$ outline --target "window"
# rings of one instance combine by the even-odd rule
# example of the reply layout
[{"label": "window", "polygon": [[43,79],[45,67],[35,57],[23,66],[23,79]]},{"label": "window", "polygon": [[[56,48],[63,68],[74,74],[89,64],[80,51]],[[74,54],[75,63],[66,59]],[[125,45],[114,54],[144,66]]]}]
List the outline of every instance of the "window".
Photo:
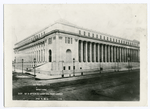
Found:
[{"label": "window", "polygon": [[84,32],[84,36],[86,36],[85,30]]},{"label": "window", "polygon": [[65,70],[65,66],[64,65],[63,70]]},{"label": "window", "polygon": [[52,38],[49,38],[48,40],[48,44],[52,44]]},{"label": "window", "polygon": [[70,37],[68,37],[68,44],[70,44]]},{"label": "window", "polygon": [[70,70],[70,66],[68,66],[68,70]]},{"label": "window", "polygon": [[114,38],[113,41],[114,43]]},{"label": "window", "polygon": [[91,35],[94,37],[94,34]]},{"label": "window", "polygon": [[67,43],[67,37],[65,37],[65,43]]},{"label": "window", "polygon": [[98,35],[96,35],[96,38],[98,38]]},{"label": "window", "polygon": [[71,39],[71,45],[72,43],[72,37]]},{"label": "window", "polygon": [[90,37],[90,33],[88,33],[89,38]]},{"label": "window", "polygon": [[107,39],[108,41],[108,36]]},{"label": "window", "polygon": [[105,41],[105,37],[104,35],[104,39]]},{"label": "window", "polygon": [[73,42],[72,38],[68,37],[65,37],[65,43],[70,44],[72,44],[72,40]]},{"label": "window", "polygon": [[117,38],[116,41],[117,43]]},{"label": "window", "polygon": [[79,29],[79,33],[81,36],[81,31]]},{"label": "window", "polygon": [[120,44],[120,39],[119,42]]},{"label": "window", "polygon": [[110,40],[111,42],[111,37]]},{"label": "window", "polygon": [[102,36],[100,34],[100,39],[102,39]]}]

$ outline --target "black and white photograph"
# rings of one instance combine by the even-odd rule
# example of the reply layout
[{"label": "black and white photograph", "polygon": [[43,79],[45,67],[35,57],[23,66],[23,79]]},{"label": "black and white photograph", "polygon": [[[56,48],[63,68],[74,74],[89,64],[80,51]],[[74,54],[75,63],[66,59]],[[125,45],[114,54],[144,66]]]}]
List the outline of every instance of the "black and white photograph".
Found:
[{"label": "black and white photograph", "polygon": [[10,37],[9,41],[9,45],[5,45],[10,51],[5,53],[10,57],[9,62],[11,62],[11,67],[7,73],[9,75],[11,83],[9,89],[12,102],[19,102],[24,101],[28,102],[33,101],[40,101],[44,102],[57,101],[79,101],[107,102],[135,102],[137,103],[142,101],[141,83],[145,78],[142,73],[147,74],[147,71],[141,72],[142,67],[141,62],[147,57],[146,52],[141,54],[141,51],[145,50],[146,46],[142,44],[147,38],[147,4],[6,4],[4,7],[4,24],[8,31],[5,41]]}]

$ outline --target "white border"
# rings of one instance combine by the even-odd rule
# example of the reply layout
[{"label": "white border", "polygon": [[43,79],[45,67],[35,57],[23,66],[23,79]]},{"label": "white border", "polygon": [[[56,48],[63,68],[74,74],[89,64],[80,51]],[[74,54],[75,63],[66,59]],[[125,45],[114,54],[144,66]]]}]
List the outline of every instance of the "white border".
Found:
[{"label": "white border", "polygon": [[[4,0],[6,1],[1,1],[1,13],[5,12],[3,10],[3,4],[36,4],[34,3],[39,4],[61,4],[59,3],[67,4],[65,3],[69,4],[76,3],[74,4],[83,3],[147,3],[147,8],[148,12],[146,13],[149,13],[149,1],[147,0],[137,0],[136,2],[132,0],[126,0],[126,2],[121,1],[117,0],[112,1],[110,0],[101,1],[99,2],[95,0],[87,0],[86,2],[84,1],[79,0],[77,1],[61,0],[57,0],[48,2],[48,0],[35,1],[35,0],[34,1],[28,0],[23,1],[15,0],[11,1],[13,0]],[[147,50],[146,49],[143,51],[141,50],[142,55],[144,55],[141,60],[142,62],[144,58],[146,62],[147,60],[145,54]],[[1,70],[2,70],[1,74],[0,78],[1,76],[1,81],[3,81],[4,73],[3,74],[4,70],[3,72],[3,66],[1,66]],[[11,37],[10,36],[5,44],[7,44],[7,46],[10,46]],[[99,102],[97,102],[93,103],[93,105],[87,102],[86,105],[89,106],[93,106],[94,108],[95,104],[99,104]],[[64,103],[59,105],[60,106],[69,106],[69,103],[68,102],[64,102]],[[79,103],[74,102],[76,106],[80,106],[84,103],[81,102],[77,102]],[[57,103],[59,102],[54,102],[56,103],[50,103],[48,104],[52,104],[48,106],[55,106],[59,104]],[[9,52],[4,52],[8,54],[5,54],[5,58],[7,61],[7,55],[8,57],[10,53],[11,54],[10,50]],[[3,51],[1,48],[1,62],[3,62]],[[128,103],[127,108],[130,104],[131,107],[135,105],[133,104],[136,104],[136,102],[131,102],[133,103]],[[1,98],[2,100],[0,101],[3,101],[3,96],[2,92],[3,94],[3,87],[1,90],[2,94]],[[1,24],[3,24],[3,17],[4,17],[2,14],[1,19]],[[111,103],[106,102],[108,103],[104,105],[110,106],[113,104]],[[0,27],[2,32],[1,32],[3,35],[3,26],[1,25]],[[148,72],[148,77],[144,77],[141,79],[145,79],[143,78],[150,80],[147,78],[150,78]],[[3,43],[3,39],[4,38],[0,37],[2,42],[1,41],[1,45]],[[44,106],[45,102],[45,100],[43,104],[42,102],[40,106]],[[141,74],[143,71],[143,70],[145,71],[146,69],[141,69]],[[150,18],[149,15],[148,16],[147,21]],[[17,104],[21,104],[20,100]],[[124,104],[125,103],[121,103],[123,107]],[[145,43],[144,43],[143,44],[145,44],[145,45],[142,46],[145,46],[147,44]],[[36,103],[35,105],[36,107],[38,103]],[[139,103],[135,106],[139,107],[138,105]],[[32,104],[28,104],[29,107]],[[1,46],[2,48],[6,46]],[[66,103],[68,105],[63,105]],[[149,28],[148,27],[148,32],[149,32]],[[144,40],[144,42],[146,41],[147,42],[147,40]],[[149,43],[148,44],[148,49],[149,47]],[[2,106],[5,103],[3,102]],[[141,107],[144,108],[148,108],[146,107]],[[148,50],[148,54],[150,53]],[[149,63],[149,59],[148,57],[148,61]],[[3,82],[2,85],[0,86],[3,86]],[[17,103],[12,104],[14,105]],[[149,22],[146,23],[149,24]],[[8,70],[6,69],[5,69],[6,71]],[[150,98],[149,95],[148,98]],[[104,103],[102,102],[101,102],[102,104]],[[121,108],[119,107],[118,107],[119,109]],[[6,67],[6,62],[5,65]],[[149,67],[148,70],[149,72]],[[6,80],[5,83],[6,85]],[[148,26],[149,26],[148,24],[147,28]],[[141,45],[142,43],[141,41]],[[2,63],[1,65],[3,65]],[[11,87],[10,89],[12,89]],[[114,105],[116,106],[118,105]],[[117,107],[113,107],[115,108]],[[5,40],[6,42],[6,39]],[[149,42],[149,39],[148,41]]]}]

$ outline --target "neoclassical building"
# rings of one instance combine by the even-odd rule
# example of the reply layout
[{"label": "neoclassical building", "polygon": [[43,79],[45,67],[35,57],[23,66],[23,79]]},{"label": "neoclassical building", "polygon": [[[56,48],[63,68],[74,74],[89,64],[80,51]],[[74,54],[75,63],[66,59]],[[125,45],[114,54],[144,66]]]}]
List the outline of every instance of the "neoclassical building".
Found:
[{"label": "neoclassical building", "polygon": [[16,66],[18,69],[21,68],[21,61],[23,58],[24,64],[24,69],[28,68],[32,70],[33,69],[34,61],[34,57],[36,60],[36,70],[40,72],[41,73],[49,75],[58,75],[63,73],[66,74],[73,74],[73,72],[77,73],[82,71],[83,72],[99,70],[101,66],[102,69],[103,67],[103,71],[109,71],[113,70],[117,68],[121,70],[126,69],[130,66],[134,68],[139,68],[140,65],[139,60],[140,56],[139,55],[140,48],[139,47],[139,42],[135,40],[131,40],[125,39],[111,35],[80,27],[69,23],[69,22],[63,20],[59,21],[58,21],[53,24],[34,34],[19,42],[15,44],[15,48],[14,49],[16,61]]}]

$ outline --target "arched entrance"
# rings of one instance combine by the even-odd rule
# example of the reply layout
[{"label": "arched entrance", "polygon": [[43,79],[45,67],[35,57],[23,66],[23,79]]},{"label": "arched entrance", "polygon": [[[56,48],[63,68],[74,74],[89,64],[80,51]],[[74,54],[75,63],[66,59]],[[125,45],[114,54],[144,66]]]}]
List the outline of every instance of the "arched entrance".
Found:
[{"label": "arched entrance", "polygon": [[49,62],[52,62],[52,52],[53,51],[49,50]]},{"label": "arched entrance", "polygon": [[71,62],[72,60],[72,53],[70,49],[67,49],[66,52],[66,62]]}]

